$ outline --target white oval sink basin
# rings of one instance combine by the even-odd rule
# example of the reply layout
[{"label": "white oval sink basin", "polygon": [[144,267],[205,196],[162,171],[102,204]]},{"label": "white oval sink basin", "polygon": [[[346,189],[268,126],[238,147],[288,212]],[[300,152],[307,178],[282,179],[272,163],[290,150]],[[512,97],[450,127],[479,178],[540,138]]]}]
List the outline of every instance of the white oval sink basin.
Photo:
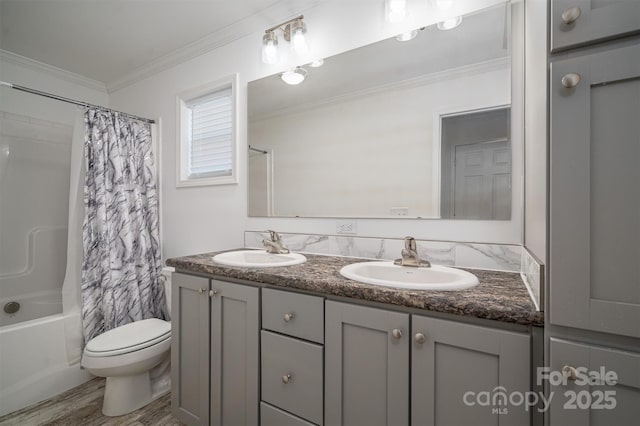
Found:
[{"label": "white oval sink basin", "polygon": [[420,267],[400,266],[396,265],[392,262],[362,262],[348,265],[340,270],[341,275],[347,278],[364,283],[382,286],[418,290],[431,290],[446,291],[467,289],[476,286],[479,282],[476,276],[466,271],[448,267],[435,265],[429,268]]},{"label": "white oval sink basin", "polygon": [[247,267],[270,267],[289,266],[303,263],[307,260],[305,256],[297,253],[279,254],[269,253],[265,251],[257,250],[240,250],[221,253],[212,258],[215,263],[228,266]]}]

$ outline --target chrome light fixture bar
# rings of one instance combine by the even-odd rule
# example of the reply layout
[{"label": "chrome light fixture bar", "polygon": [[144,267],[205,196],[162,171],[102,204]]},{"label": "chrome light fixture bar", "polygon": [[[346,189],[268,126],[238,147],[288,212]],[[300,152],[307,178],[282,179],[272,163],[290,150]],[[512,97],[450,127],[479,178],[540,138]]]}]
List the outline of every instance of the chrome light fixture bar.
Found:
[{"label": "chrome light fixture bar", "polygon": [[269,64],[273,64],[277,63],[279,59],[278,50],[278,40],[277,31],[282,31],[284,40],[290,43],[292,52],[297,55],[303,55],[307,53],[309,49],[305,36],[307,31],[307,27],[303,20],[305,16],[301,15],[297,17],[274,26],[266,30],[263,37],[262,48],[262,62]]}]

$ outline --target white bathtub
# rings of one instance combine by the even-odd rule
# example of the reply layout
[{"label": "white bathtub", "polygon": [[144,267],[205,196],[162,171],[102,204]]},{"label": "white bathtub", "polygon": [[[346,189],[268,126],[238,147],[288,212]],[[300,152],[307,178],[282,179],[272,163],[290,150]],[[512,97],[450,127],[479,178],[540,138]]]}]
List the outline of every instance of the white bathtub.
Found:
[{"label": "white bathtub", "polygon": [[[19,323],[36,319],[40,319],[57,314],[62,313],[62,299],[61,290],[48,290],[12,297],[0,297],[0,327],[18,324]],[[16,302],[20,304],[19,310],[15,313],[7,314],[3,309],[6,303]]]},{"label": "white bathtub", "polygon": [[61,313],[38,319],[0,327],[0,416],[20,409],[34,403],[54,396],[91,379],[93,376],[80,368],[79,364],[69,366],[67,360],[63,317]]}]

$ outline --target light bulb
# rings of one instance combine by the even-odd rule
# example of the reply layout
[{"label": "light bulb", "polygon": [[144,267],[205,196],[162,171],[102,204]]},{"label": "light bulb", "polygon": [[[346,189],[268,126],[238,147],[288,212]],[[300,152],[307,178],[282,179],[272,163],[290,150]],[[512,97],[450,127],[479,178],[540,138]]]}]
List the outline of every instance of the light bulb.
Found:
[{"label": "light bulb", "polygon": [[321,67],[324,63],[324,59],[320,58],[321,59],[316,59],[308,65],[314,68]]},{"label": "light bulb", "polygon": [[386,0],[386,16],[388,21],[392,23],[398,23],[404,20],[407,14],[407,0]]},{"label": "light bulb", "polygon": [[306,39],[305,35],[307,30],[306,25],[300,18],[291,23],[288,27],[290,38],[289,37],[292,52],[297,55],[305,55],[309,50]]},{"label": "light bulb", "polygon": [[415,30],[408,32],[397,35],[396,38],[399,41],[408,41],[413,39],[417,36],[418,32],[418,30]]},{"label": "light bulb", "polygon": [[262,55],[262,61],[267,64],[275,64],[279,61],[278,48],[278,42],[277,37],[274,32],[268,32],[263,36]]},{"label": "light bulb", "polygon": [[455,0],[435,0],[436,6],[438,9],[443,10],[447,10],[453,7],[454,1]]}]

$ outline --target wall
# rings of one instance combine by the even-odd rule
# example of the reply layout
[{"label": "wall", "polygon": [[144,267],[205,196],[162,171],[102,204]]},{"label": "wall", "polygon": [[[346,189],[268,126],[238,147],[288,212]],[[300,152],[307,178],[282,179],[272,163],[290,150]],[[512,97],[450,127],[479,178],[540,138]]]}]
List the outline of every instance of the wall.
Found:
[{"label": "wall", "polygon": [[[260,230],[270,228],[287,232],[335,234],[336,220],[329,219],[247,218],[246,88],[247,82],[283,70],[276,66],[263,65],[260,60],[261,36],[271,22],[249,35],[169,69],[157,73],[110,94],[111,106],[134,114],[162,118],[162,197],[164,256],[168,257],[243,246],[243,230]],[[176,189],[176,94],[209,83],[234,73],[239,73],[240,122],[239,127],[239,184],[231,185]],[[409,29],[401,26],[391,27],[385,24],[381,2],[341,1],[324,2],[304,13],[308,29],[309,43],[315,55],[326,57],[389,37]],[[518,219],[510,221],[451,221],[376,219],[359,219],[358,234],[385,237],[402,237],[409,234],[425,239],[506,243],[518,244],[522,242],[522,222]],[[494,0],[460,1],[460,8],[469,10],[498,3]],[[514,218],[521,218],[521,190],[514,184]],[[421,23],[428,24],[437,21],[438,15],[422,19]],[[514,149],[515,161],[521,161],[522,153]]]},{"label": "wall", "polygon": [[[501,70],[476,69],[466,75],[411,87],[381,91],[362,97],[341,98],[340,102],[336,102],[262,119],[250,120],[251,145],[273,153],[273,214],[277,216],[298,216],[331,217],[338,211],[349,216],[372,217],[388,217],[392,207],[408,207],[408,216],[429,218],[440,216],[439,201],[440,184],[439,175],[439,149],[433,142],[438,117],[442,112],[460,111],[510,104],[510,75],[506,63]],[[371,117],[385,117],[385,120],[372,120]],[[339,199],[340,207],[334,206]]]}]

